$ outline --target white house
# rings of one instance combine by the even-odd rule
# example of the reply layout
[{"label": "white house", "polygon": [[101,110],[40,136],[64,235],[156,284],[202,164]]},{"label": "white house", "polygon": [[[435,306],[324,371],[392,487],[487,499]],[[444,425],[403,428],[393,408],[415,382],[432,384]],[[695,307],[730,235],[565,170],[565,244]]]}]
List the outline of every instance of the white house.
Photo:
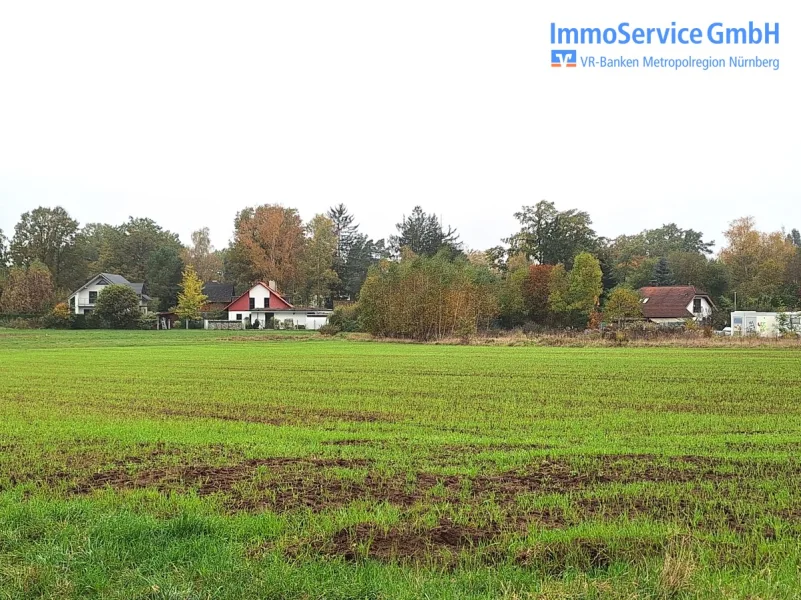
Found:
[{"label": "white house", "polygon": [[697,321],[704,321],[710,317],[715,307],[710,297],[693,286],[654,286],[652,287],[644,287],[639,290],[641,298],[643,316],[649,321],[663,325],[681,325],[689,319]]},{"label": "white house", "polygon": [[779,337],[782,326],[781,320],[785,320],[784,327],[801,335],[801,312],[789,312],[783,313],[748,311],[736,311],[731,313],[731,336],[751,335],[761,337]]},{"label": "white house", "polygon": [[258,324],[258,328],[263,328],[271,321],[275,327],[295,329],[296,328],[317,329],[326,324],[332,311],[323,309],[295,307],[280,295],[275,288],[275,282],[271,281],[269,285],[260,281],[225,307],[229,321],[238,321],[247,324]]},{"label": "white house", "polygon": [[143,283],[132,283],[122,276],[117,274],[101,273],[92,278],[80,288],[71,294],[68,299],[70,311],[75,314],[90,314],[94,309],[100,292],[108,285],[126,285],[135,291],[140,301],[140,307],[143,313],[147,313],[147,304],[150,299],[147,295],[143,293]]}]

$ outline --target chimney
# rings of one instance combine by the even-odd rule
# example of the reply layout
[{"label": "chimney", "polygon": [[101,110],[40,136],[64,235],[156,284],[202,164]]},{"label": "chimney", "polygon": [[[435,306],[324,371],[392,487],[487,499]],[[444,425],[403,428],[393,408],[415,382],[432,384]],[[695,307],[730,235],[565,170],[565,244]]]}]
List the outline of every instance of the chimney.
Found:
[{"label": "chimney", "polygon": [[277,291],[276,283],[274,280],[270,280],[268,283],[269,287],[273,290]]}]

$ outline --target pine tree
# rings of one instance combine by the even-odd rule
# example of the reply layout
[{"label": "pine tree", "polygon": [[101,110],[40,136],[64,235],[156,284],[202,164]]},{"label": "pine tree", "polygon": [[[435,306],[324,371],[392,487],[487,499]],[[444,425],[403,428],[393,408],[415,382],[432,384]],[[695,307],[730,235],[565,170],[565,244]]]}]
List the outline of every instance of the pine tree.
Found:
[{"label": "pine tree", "polygon": [[665,257],[661,257],[655,266],[653,276],[651,282],[653,286],[670,286],[675,284],[675,281],[669,267],[667,259]]},{"label": "pine tree", "polygon": [[182,291],[178,295],[178,304],[176,312],[180,318],[187,319],[200,319],[200,310],[207,301],[207,296],[202,293],[203,284],[192,265],[186,267],[183,273],[181,287]]}]

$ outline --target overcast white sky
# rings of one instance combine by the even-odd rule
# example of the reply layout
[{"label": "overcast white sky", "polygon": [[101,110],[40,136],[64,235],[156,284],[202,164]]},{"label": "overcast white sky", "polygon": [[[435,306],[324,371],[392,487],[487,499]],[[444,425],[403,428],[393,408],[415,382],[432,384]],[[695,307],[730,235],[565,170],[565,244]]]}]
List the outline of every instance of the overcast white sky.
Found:
[{"label": "overcast white sky", "polygon": [[[719,242],[729,220],[751,214],[764,229],[801,227],[801,159],[799,4],[785,0],[740,1],[722,0],[660,2],[587,0],[567,2],[441,0],[258,2],[7,2],[0,3],[0,228],[10,235],[20,214],[39,205],[63,205],[78,221],[120,223],[130,215],[153,218],[187,242],[191,230],[209,225],[216,247],[227,245],[236,211],[251,204],[278,203],[299,208],[304,219],[344,201],[370,236],[388,237],[401,215],[418,203],[457,228],[470,248],[488,248],[516,229],[515,210],[543,199],[589,211],[600,235],[615,236],[670,222],[697,229]],[[623,20],[642,26],[706,26],[715,20],[739,27],[749,21],[781,23],[779,46],[607,47],[579,48],[579,54],[780,57],[781,69],[692,72],[550,68],[549,25],[614,27]]]}]

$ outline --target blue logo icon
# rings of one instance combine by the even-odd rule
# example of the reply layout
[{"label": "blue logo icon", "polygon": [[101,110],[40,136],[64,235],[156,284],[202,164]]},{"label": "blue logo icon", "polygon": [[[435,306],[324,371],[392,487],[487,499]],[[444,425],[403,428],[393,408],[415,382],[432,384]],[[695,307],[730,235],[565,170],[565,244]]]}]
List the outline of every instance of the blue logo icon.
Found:
[{"label": "blue logo icon", "polygon": [[576,50],[551,50],[551,67],[576,67],[577,55]]}]

